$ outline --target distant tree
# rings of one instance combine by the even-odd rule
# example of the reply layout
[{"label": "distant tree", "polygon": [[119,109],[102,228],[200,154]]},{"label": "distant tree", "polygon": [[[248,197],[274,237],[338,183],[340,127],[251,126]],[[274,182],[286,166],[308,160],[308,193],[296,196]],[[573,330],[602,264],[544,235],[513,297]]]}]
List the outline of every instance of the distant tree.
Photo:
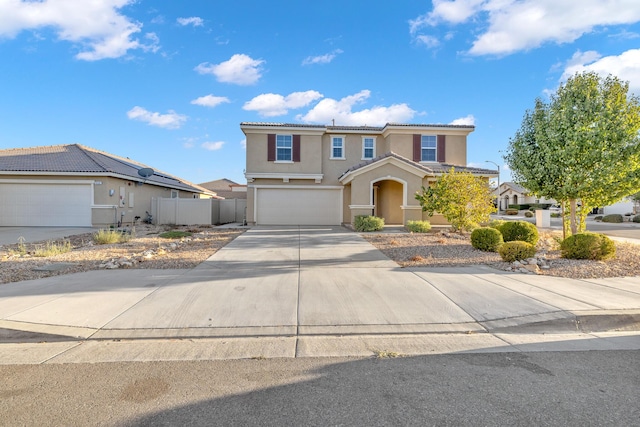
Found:
[{"label": "distant tree", "polygon": [[510,140],[505,159],[512,171],[513,179],[536,195],[557,200],[563,206],[563,228],[566,234],[584,231],[586,215],[596,206],[604,206],[614,203],[640,189],[640,104],[638,98],[628,94],[629,83],[610,75],[603,79],[595,73],[588,72],[574,75],[552,95],[548,104],[537,98],[534,109],[526,112],[520,128]]},{"label": "distant tree", "polygon": [[489,184],[486,179],[479,178],[467,172],[457,172],[452,167],[449,172],[444,173],[433,185],[426,189],[422,186],[422,193],[416,193],[415,198],[419,201],[422,208],[429,216],[433,216],[436,212],[442,214],[455,231],[469,230],[475,227],[480,223],[489,221],[489,214],[496,211],[493,201],[493,197]]}]

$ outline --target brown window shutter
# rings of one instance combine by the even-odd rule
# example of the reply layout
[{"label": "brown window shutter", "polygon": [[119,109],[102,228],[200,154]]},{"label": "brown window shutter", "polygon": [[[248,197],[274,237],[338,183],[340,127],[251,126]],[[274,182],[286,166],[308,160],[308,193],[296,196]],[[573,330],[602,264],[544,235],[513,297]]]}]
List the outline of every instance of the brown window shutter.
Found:
[{"label": "brown window shutter", "polygon": [[301,161],[300,152],[300,135],[295,135],[294,133],[293,137],[293,141],[292,148],[293,152],[292,153],[292,158],[294,162],[299,162]]},{"label": "brown window shutter", "polygon": [[421,161],[421,135],[417,134],[413,134],[413,159],[416,163]]},{"label": "brown window shutter", "polygon": [[268,161],[275,161],[276,159],[276,135],[274,134],[268,134]]},{"label": "brown window shutter", "polygon": [[446,140],[446,136],[444,135],[437,135],[437,162],[442,163],[446,162],[446,146],[445,142]]}]

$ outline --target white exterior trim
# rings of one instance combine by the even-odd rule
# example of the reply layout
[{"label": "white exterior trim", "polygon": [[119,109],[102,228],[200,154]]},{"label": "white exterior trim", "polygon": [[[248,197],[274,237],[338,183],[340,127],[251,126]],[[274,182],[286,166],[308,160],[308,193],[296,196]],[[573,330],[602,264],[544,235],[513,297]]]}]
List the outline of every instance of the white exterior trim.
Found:
[{"label": "white exterior trim", "polygon": [[348,205],[349,209],[373,209],[376,207],[373,205]]},{"label": "white exterior trim", "polygon": [[[371,160],[376,157],[376,153],[377,137],[372,135],[365,135],[363,136],[362,137],[362,156],[361,160],[365,161],[370,160]],[[365,158],[365,139],[373,139],[373,153],[372,157],[367,158],[366,156]]]},{"label": "white exterior trim", "polygon": [[412,165],[406,163],[394,157],[388,157],[365,166],[359,169],[350,172],[343,176],[340,180],[341,183],[346,184],[350,183],[355,177],[387,164],[391,164],[397,167],[413,174],[421,178],[421,179],[430,174],[429,173]]},{"label": "white exterior trim", "polygon": [[393,177],[389,175],[385,177],[377,178],[371,181],[369,188],[370,204],[373,205],[374,203],[373,198],[373,194],[374,184],[378,182],[388,180],[398,182],[403,185],[403,202],[402,206],[407,206],[407,199],[408,183],[400,178]]},{"label": "white exterior trim", "polygon": [[[252,182],[256,179],[281,179],[285,182],[290,182],[288,181],[292,179],[307,180],[315,180],[316,183],[320,183],[325,175],[323,174],[314,174],[292,173],[244,173],[248,183]],[[313,188],[319,188],[318,186]]]}]

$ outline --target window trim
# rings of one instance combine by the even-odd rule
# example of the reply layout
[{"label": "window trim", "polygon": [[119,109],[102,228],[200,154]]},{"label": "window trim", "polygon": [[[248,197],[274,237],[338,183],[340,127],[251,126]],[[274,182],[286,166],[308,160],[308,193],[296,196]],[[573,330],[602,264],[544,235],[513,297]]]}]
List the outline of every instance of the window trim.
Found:
[{"label": "window trim", "polygon": [[[420,162],[427,163],[437,163],[438,155],[438,139],[437,135],[429,134],[422,134],[420,141]],[[422,141],[424,137],[430,137],[434,138],[434,147],[428,147],[424,148],[422,144],[426,141]],[[425,150],[433,150],[434,155],[432,160],[425,160],[423,155]]]},{"label": "window trim", "polygon": [[[275,134],[275,158],[274,163],[293,163],[293,134]],[[289,147],[279,147],[278,144],[278,137],[289,137],[289,141],[290,145]],[[278,152],[278,148],[283,149],[288,149],[289,154],[288,159],[279,159]]]},{"label": "window trim", "polygon": [[[345,152],[346,150],[346,137],[343,135],[331,135],[330,138],[330,159],[333,160],[346,160]],[[340,145],[341,152],[341,156],[339,157],[335,157],[334,154],[334,139],[340,139],[341,141],[341,147]]]},{"label": "window trim", "polygon": [[[370,160],[376,157],[376,137],[374,136],[362,136],[362,159],[360,160]],[[372,156],[370,157],[366,157],[365,152],[366,152],[365,141],[365,140],[369,139],[373,140],[373,146],[371,147],[372,151]]]}]

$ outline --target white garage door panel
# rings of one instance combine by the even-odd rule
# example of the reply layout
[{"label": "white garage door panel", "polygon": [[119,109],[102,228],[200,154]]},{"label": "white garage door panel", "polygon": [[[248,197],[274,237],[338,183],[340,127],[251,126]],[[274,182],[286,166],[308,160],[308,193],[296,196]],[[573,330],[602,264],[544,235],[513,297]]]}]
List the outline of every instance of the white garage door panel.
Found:
[{"label": "white garage door panel", "polygon": [[41,184],[19,183],[0,183],[0,226],[91,226],[91,219],[92,189],[90,184]]},{"label": "white garage door panel", "polygon": [[267,189],[263,188],[257,190],[257,198],[256,203],[257,217],[256,222],[260,225],[341,225],[341,191],[334,189]]}]

